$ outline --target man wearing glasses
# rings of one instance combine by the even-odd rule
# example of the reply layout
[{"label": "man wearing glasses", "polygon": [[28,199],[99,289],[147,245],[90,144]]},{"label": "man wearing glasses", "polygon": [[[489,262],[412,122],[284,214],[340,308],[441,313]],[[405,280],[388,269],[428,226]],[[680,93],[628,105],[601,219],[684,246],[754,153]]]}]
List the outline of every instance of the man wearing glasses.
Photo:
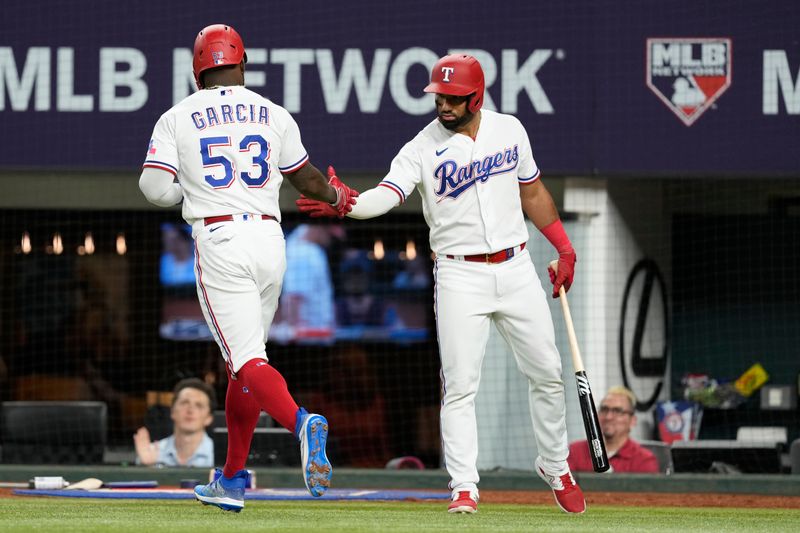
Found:
[{"label": "man wearing glasses", "polygon": [[[599,407],[599,421],[611,467],[609,471],[618,472],[643,473],[659,473],[658,461],[652,453],[630,437],[631,430],[636,424],[635,408],[636,398],[632,391],[622,386],[617,386],[609,389]],[[593,469],[587,440],[573,442],[570,446],[568,460],[571,471],[576,472],[592,472]]]}]

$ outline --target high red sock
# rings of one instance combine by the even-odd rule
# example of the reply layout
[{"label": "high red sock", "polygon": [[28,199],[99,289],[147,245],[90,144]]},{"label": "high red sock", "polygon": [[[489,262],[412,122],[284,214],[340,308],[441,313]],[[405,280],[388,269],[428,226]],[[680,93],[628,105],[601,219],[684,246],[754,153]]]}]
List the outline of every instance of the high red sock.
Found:
[{"label": "high red sock", "polygon": [[298,406],[290,394],[285,379],[277,370],[262,359],[255,359],[247,362],[237,373],[239,380],[250,390],[249,394],[254,396],[255,400],[259,406],[282,426],[294,434]]},{"label": "high red sock", "polygon": [[226,463],[222,474],[229,478],[240,470],[244,469],[249,452],[252,438],[260,413],[261,409],[253,394],[245,391],[246,387],[241,380],[233,380],[229,378],[225,407],[228,432],[228,442]]}]

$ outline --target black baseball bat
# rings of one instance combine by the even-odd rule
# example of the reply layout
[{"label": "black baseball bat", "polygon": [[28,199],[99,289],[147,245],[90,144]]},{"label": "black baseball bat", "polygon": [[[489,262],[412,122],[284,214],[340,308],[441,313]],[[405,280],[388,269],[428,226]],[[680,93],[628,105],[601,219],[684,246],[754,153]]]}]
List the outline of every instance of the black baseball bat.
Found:
[{"label": "black baseball bat", "polygon": [[[608,471],[610,466],[607,454],[591,389],[587,375],[585,371],[577,340],[565,290],[562,285],[559,289],[559,294],[566,325],[574,369],[580,407],[594,471],[600,473]],[[557,260],[550,265],[557,270]]]},{"label": "black baseball bat", "polygon": [[602,434],[599,425],[598,417],[586,371],[582,370],[575,373],[576,384],[578,390],[579,402],[593,467],[594,471],[600,473],[608,471],[610,466]]}]

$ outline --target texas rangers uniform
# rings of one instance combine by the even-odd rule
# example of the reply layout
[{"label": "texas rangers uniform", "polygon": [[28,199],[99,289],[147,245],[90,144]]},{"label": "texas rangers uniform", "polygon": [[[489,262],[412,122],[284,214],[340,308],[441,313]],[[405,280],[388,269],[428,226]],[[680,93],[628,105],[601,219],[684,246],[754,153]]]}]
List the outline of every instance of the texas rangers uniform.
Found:
[{"label": "texas rangers uniform", "polygon": [[197,290],[204,316],[232,372],[236,372],[249,360],[258,358],[266,359],[265,346],[270,325],[275,313],[286,267],[284,236],[280,225],[279,190],[283,179],[282,172],[293,172],[309,161],[297,124],[286,110],[242,85],[203,89],[186,98],[161,116],[155,127],[144,166],[165,170],[176,176],[183,190],[183,218],[191,225],[195,243]]},{"label": "texas rangers uniform", "polygon": [[[530,382],[528,399],[540,457],[555,470],[566,468],[567,444],[564,389],[560,356],[555,345],[553,324],[546,296],[525,245],[529,238],[520,201],[520,188],[537,181],[540,175],[526,131],[517,118],[483,109],[476,139],[447,130],[436,118],[400,150],[377,189],[384,187],[396,193],[400,204],[416,189],[422,196],[424,216],[430,228],[430,245],[435,254],[435,304],[444,396],[440,417],[445,457],[453,491],[477,491],[477,432],[474,403],[492,320],[510,346],[520,369]],[[358,218],[364,201],[371,199],[370,191],[363,193],[350,216]]]}]

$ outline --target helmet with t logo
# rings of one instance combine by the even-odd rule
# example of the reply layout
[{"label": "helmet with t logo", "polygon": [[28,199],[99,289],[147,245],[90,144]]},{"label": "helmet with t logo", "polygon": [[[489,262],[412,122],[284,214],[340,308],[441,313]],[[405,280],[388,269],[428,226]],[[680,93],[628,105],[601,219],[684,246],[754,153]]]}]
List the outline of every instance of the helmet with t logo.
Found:
[{"label": "helmet with t logo", "polygon": [[458,96],[475,95],[468,101],[468,110],[472,113],[477,112],[483,104],[485,84],[483,71],[481,65],[475,57],[465,54],[450,54],[439,59],[432,69],[431,76],[431,82],[425,87],[424,92]]}]

